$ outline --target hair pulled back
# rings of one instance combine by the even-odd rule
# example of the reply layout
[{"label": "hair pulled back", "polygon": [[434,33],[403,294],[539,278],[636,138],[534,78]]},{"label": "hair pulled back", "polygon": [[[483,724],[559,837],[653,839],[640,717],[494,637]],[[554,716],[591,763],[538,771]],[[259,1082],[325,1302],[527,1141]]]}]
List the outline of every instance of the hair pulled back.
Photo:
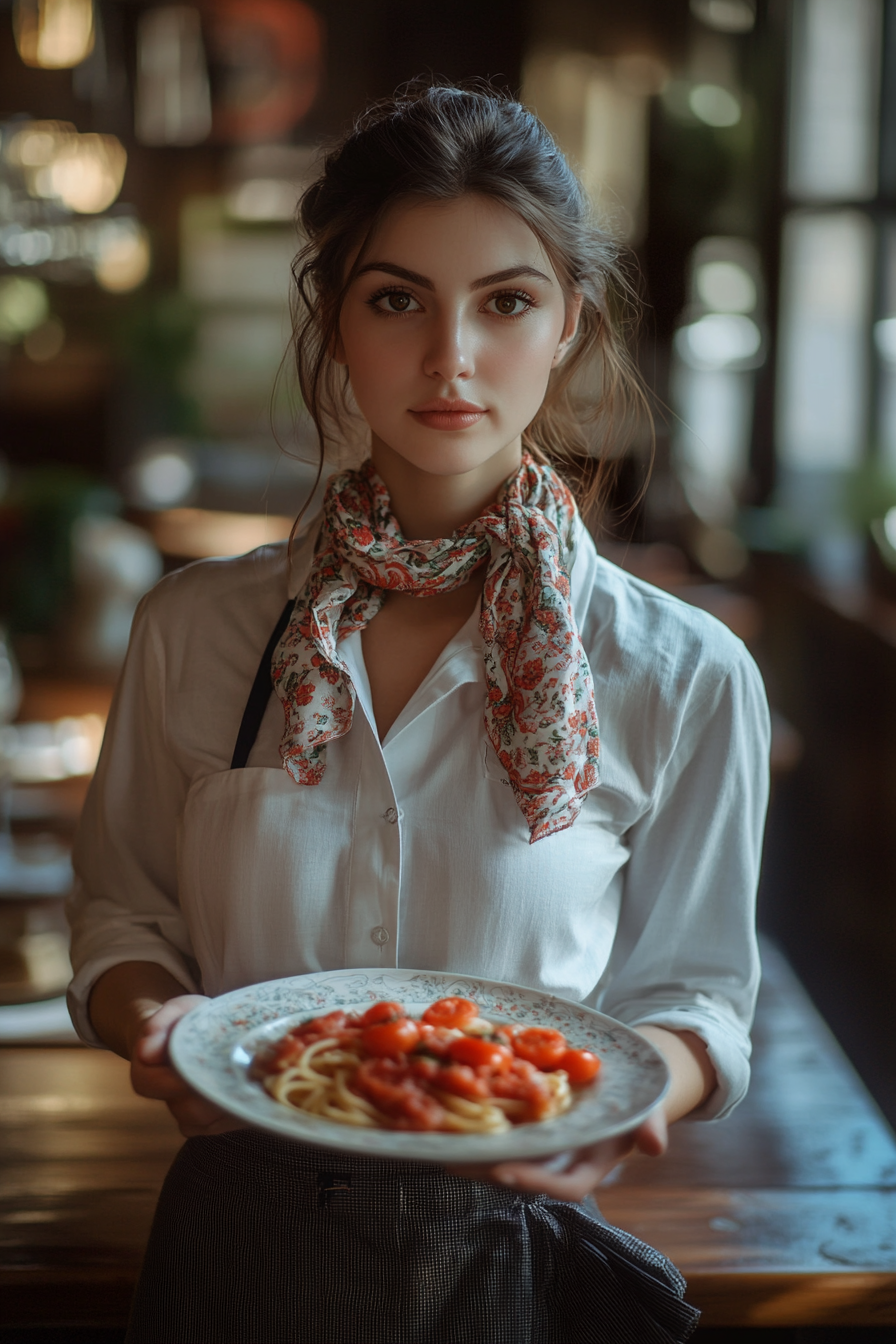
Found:
[{"label": "hair pulled back", "polygon": [[[523,435],[523,443],[537,459],[557,462],[594,449],[604,465],[591,474],[585,505],[596,503],[608,458],[616,455],[620,435],[631,431],[634,409],[647,409],[642,385],[610,310],[632,299],[616,242],[592,222],[589,198],[541,121],[517,102],[489,87],[462,88],[443,84],[416,84],[365,111],[342,142],[325,155],[322,172],[299,201],[299,223],[307,241],[295,262],[294,335],[299,387],[320,439],[321,464],[328,440],[343,437],[348,379],[346,371],[332,359],[343,301],[370,238],[388,210],[400,200],[451,201],[474,192],[507,206],[531,228],[544,248],[567,295],[583,295],[578,335],[564,361],[552,372],[543,405]],[[573,406],[569,390],[575,375],[599,356],[599,387],[584,415]]]}]

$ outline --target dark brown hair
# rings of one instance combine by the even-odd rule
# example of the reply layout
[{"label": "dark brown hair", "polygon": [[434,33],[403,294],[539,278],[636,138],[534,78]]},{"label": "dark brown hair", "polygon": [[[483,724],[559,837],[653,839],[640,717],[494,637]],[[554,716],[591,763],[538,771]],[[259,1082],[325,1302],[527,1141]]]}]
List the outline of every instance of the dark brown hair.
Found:
[{"label": "dark brown hair", "polygon": [[[307,240],[294,264],[294,342],[300,390],[319,437],[322,467],[327,442],[344,436],[347,372],[332,359],[342,305],[367,242],[388,210],[399,200],[450,201],[474,192],[507,206],[530,227],[546,251],[567,295],[583,295],[578,334],[564,361],[552,371],[545,400],[522,440],[534,457],[559,463],[589,451],[599,459],[597,469],[589,473],[583,507],[598,504],[609,466],[642,411],[650,414],[642,385],[625,344],[625,317],[632,314],[634,297],[614,239],[594,223],[585,191],[547,130],[533,114],[511,98],[486,86],[464,88],[440,84],[415,84],[364,112],[341,143],[325,155],[321,172],[299,201],[299,225]],[[574,406],[569,389],[577,373],[595,360],[599,356],[600,389],[583,412]]]}]

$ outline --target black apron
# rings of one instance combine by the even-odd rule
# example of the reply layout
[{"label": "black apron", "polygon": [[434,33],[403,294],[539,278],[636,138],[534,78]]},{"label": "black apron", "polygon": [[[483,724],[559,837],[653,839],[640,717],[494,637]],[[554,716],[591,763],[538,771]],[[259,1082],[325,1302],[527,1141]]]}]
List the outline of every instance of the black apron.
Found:
[{"label": "black apron", "polygon": [[[453,1176],[436,1165],[388,1161],[323,1150],[249,1129],[185,1142],[164,1182],[132,1308],[127,1344],[679,1344],[691,1336],[700,1314],[683,1301],[685,1282],[670,1260],[629,1234],[604,1222],[592,1200],[580,1205]],[[245,766],[271,693],[270,660],[293,610],[288,602],[263,654],[239,729],[231,769]]]}]

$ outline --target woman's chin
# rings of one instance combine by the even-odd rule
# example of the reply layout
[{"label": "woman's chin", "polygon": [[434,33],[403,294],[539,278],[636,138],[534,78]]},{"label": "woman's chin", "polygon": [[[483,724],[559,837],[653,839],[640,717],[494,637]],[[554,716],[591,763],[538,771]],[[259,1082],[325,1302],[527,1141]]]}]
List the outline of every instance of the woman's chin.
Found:
[{"label": "woman's chin", "polygon": [[521,460],[521,442],[519,436],[509,442],[477,443],[467,431],[435,431],[430,434],[428,442],[395,448],[374,435],[371,450],[375,467],[401,471],[405,469],[444,479],[475,474],[489,475],[494,473],[498,483],[518,468]]}]

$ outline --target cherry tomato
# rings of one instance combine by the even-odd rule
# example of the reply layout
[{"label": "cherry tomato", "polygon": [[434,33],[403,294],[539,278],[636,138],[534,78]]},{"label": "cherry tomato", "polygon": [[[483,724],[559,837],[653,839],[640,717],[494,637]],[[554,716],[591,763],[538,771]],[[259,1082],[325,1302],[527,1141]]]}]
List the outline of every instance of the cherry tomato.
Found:
[{"label": "cherry tomato", "polygon": [[362,1015],[360,1021],[362,1026],[367,1027],[377,1023],[390,1021],[400,1018],[406,1018],[405,1008],[398,1002],[386,1001],[374,1004]]},{"label": "cherry tomato", "polygon": [[559,1066],[559,1062],[567,1049],[566,1038],[558,1031],[547,1028],[530,1027],[516,1033],[512,1040],[513,1051],[519,1057],[533,1064],[538,1068],[547,1071],[555,1069]]},{"label": "cherry tomato", "polygon": [[558,1063],[557,1067],[566,1071],[571,1085],[578,1086],[591,1082],[596,1076],[601,1066],[601,1060],[590,1051],[570,1048],[565,1052]]},{"label": "cherry tomato", "polygon": [[290,1034],[300,1038],[319,1037],[334,1035],[349,1026],[357,1025],[358,1020],[354,1015],[350,1015],[341,1010],[335,1010],[329,1014],[311,1019],[295,1028]]},{"label": "cherry tomato", "polygon": [[462,1036],[454,1039],[447,1050],[450,1058],[457,1063],[477,1067],[484,1066],[496,1072],[506,1072],[513,1062],[513,1052],[507,1048],[479,1037]]},{"label": "cherry tomato", "polygon": [[406,1017],[400,1017],[393,1020],[380,1021],[366,1027],[361,1034],[361,1041],[364,1048],[369,1054],[380,1057],[391,1057],[412,1051],[419,1042],[420,1032],[416,1022]]},{"label": "cherry tomato", "polygon": [[474,1001],[458,997],[447,997],[436,1001],[423,1012],[423,1021],[435,1027],[461,1028],[478,1017],[479,1010]]}]

